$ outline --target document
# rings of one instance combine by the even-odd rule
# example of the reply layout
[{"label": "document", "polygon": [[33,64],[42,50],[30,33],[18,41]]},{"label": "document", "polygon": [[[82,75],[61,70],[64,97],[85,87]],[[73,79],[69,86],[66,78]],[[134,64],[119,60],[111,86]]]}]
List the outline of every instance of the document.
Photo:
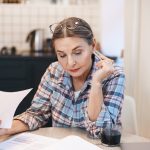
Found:
[{"label": "document", "polygon": [[45,137],[45,136],[36,135],[31,133],[26,132],[24,133],[23,133],[16,135],[13,137],[5,141],[0,143],[0,150],[43,150],[48,147],[49,147],[55,143],[56,145],[57,143],[55,142],[59,141],[57,139]]},{"label": "document", "polygon": [[77,136],[73,135],[68,136],[62,139],[57,139],[43,136],[34,134],[27,132],[25,132],[17,135],[1,143],[0,144],[0,150],[79,150],[102,150],[102,149],[95,145]]},{"label": "document", "polygon": [[0,128],[11,128],[13,117],[17,107],[18,107],[19,104],[23,99],[32,89],[28,89],[26,90],[14,92],[8,92],[0,91],[0,120],[2,120],[2,123],[0,124]]},{"label": "document", "polygon": [[[68,136],[64,138],[57,142],[57,144],[53,144],[50,148],[52,150],[104,150],[95,145],[85,140],[78,136],[73,135],[69,135],[71,136]],[[47,149],[43,149],[45,150],[49,150],[49,148],[45,148]]]}]

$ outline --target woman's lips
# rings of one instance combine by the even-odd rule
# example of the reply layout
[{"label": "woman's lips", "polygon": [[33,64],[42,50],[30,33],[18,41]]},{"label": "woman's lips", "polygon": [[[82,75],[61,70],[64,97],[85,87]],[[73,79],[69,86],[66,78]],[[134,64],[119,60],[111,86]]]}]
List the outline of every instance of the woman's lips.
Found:
[{"label": "woman's lips", "polygon": [[76,69],[71,69],[68,71],[73,72],[77,72],[80,68]]}]

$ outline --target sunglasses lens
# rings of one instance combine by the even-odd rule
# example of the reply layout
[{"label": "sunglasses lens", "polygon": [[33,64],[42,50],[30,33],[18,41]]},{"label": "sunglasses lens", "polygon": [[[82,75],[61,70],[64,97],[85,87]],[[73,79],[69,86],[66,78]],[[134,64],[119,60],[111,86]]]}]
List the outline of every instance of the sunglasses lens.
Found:
[{"label": "sunglasses lens", "polygon": [[[83,29],[81,30],[87,32],[89,28],[86,26],[82,25],[81,21],[78,19],[74,19],[71,21],[66,22],[68,21],[64,22],[66,23],[60,24],[62,23],[57,23],[50,25],[50,29],[52,33],[58,34],[62,33],[64,27],[65,28],[69,30],[73,30],[77,31]],[[77,28],[80,27],[80,29]]]},{"label": "sunglasses lens", "polygon": [[62,29],[62,25],[57,23],[50,25],[50,29],[53,34],[54,32],[57,33],[61,32]]}]

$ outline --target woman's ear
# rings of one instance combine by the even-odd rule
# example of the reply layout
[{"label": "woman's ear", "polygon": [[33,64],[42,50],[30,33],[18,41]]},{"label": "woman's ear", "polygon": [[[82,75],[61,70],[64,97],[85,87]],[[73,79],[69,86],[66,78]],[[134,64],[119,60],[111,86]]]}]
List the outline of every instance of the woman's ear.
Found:
[{"label": "woman's ear", "polygon": [[101,48],[100,42],[96,41],[96,39],[93,39],[93,41],[94,49],[99,51],[103,50]]},{"label": "woman's ear", "polygon": [[93,38],[92,47],[93,50],[95,50],[96,46],[96,40],[97,39]]}]

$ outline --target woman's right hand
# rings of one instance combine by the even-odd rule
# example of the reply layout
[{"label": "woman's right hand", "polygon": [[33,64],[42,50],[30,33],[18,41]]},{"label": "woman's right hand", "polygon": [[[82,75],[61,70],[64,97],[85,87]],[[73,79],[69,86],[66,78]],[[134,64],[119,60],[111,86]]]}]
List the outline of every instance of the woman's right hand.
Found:
[{"label": "woman's right hand", "polygon": [[8,130],[9,129],[6,129],[0,128],[0,136],[6,135]]},{"label": "woman's right hand", "polygon": [[[13,120],[12,127],[10,129],[0,128],[0,136],[5,135],[11,135],[22,132],[26,131],[30,130],[29,129],[28,125],[19,120]],[[2,120],[0,120],[0,125],[2,122]]]}]

